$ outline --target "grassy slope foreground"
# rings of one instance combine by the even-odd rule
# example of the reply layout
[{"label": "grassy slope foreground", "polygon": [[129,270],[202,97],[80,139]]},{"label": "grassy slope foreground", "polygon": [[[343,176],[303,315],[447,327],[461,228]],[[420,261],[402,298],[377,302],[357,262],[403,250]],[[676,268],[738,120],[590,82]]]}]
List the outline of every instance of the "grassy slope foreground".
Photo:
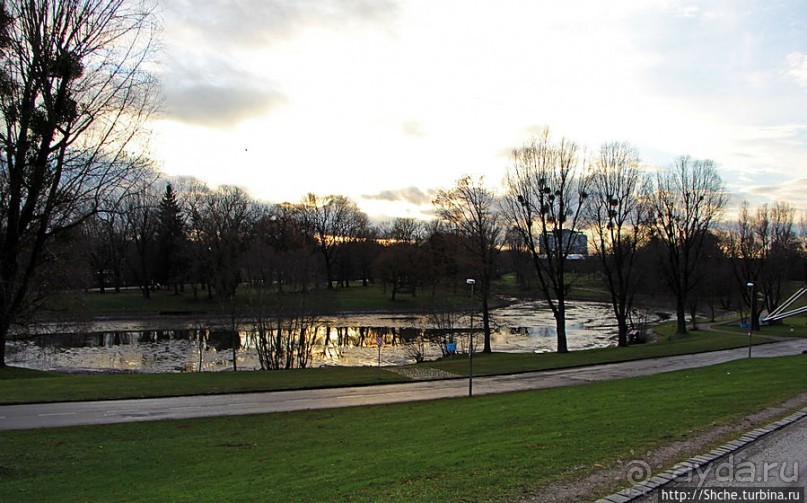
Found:
[{"label": "grassy slope foreground", "polygon": [[807,356],[744,360],[701,369],[559,389],[396,405],[225,418],[155,422],[0,433],[0,501],[261,501],[392,500],[467,501],[510,500],[554,479],[586,474],[597,464],[609,465],[675,440],[700,430],[779,402],[807,389]]}]

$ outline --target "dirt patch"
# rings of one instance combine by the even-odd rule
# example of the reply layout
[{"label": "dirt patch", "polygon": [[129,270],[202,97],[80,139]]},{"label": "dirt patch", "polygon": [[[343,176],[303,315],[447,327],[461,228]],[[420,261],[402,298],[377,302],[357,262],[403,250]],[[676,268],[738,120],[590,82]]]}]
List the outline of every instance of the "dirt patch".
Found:
[{"label": "dirt patch", "polygon": [[582,478],[575,478],[573,473],[568,479],[549,484],[540,488],[536,492],[521,499],[521,503],[575,503],[583,501],[592,501],[633,485],[628,478],[631,474],[631,469],[637,467],[636,463],[652,467],[654,474],[661,472],[677,463],[712,449],[738,437],[747,432],[777,420],[807,406],[807,391],[781,404],[743,417],[729,425],[718,425],[692,435],[684,440],[677,441],[646,453],[637,453],[634,459],[616,463],[614,466],[600,468]]}]

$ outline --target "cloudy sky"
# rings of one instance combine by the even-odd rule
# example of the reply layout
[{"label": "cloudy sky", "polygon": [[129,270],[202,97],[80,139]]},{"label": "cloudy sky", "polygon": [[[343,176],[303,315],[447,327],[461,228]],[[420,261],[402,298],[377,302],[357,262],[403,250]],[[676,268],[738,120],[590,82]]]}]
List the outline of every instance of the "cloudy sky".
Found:
[{"label": "cloudy sky", "polygon": [[351,196],[370,216],[422,216],[436,189],[448,187],[464,174],[483,175],[492,187],[498,187],[510,160],[510,153],[543,126],[593,149],[607,141],[629,141],[637,147],[646,163],[664,168],[681,154],[715,160],[731,193],[756,205],[779,198],[807,211],[807,7],[802,0],[732,0],[693,2],[670,0],[478,0],[161,0],[164,43],[160,58],[166,110],[155,126],[153,154],[166,174],[195,176],[213,184],[237,184],[262,200],[296,202],[308,192]]}]

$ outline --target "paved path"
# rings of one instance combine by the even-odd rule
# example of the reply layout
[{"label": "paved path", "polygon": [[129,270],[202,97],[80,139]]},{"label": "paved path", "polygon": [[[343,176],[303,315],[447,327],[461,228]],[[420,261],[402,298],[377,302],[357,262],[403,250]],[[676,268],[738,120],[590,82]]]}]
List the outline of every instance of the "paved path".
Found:
[{"label": "paved path", "polygon": [[711,501],[762,501],[762,498],[752,498],[749,494],[743,495],[743,490],[749,491],[753,495],[758,495],[761,489],[767,491],[787,492],[786,498],[792,491],[802,499],[788,498],[783,501],[804,501],[804,492],[807,485],[807,418],[802,418],[792,424],[759,439],[725,457],[703,466],[648,494],[632,501],[639,503],[652,503],[681,500],[688,496],[690,500]]},{"label": "paved path", "polygon": [[[468,379],[446,380],[345,388],[166,398],[0,406],[0,430],[22,429],[203,417],[250,414],[394,403],[466,396],[468,392]],[[472,382],[475,395],[550,388],[660,373],[705,366],[747,357],[747,348],[714,352],[560,370],[502,376],[478,377]],[[770,357],[798,354],[807,349],[807,339],[796,339],[753,347],[754,357]]]}]

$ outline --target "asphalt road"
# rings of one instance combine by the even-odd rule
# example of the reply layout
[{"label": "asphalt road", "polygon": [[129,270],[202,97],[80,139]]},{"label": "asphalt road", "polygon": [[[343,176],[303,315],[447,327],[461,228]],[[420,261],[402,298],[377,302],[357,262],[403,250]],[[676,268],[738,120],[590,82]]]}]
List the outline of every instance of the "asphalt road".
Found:
[{"label": "asphalt road", "polygon": [[[759,489],[771,490],[780,489],[789,491],[795,489],[803,491],[807,485],[807,417],[757,440],[740,450],[728,456],[715,461],[666,485],[662,488],[634,501],[638,503],[651,503],[680,501],[689,495],[689,500],[738,502],[761,501],[761,499],[749,497],[759,493]],[[742,490],[750,491],[752,493],[743,495]],[[800,501],[786,498],[784,501]]]},{"label": "asphalt road", "polygon": [[[17,405],[0,406],[0,430],[26,429],[83,425],[266,413],[394,403],[468,396],[468,379],[455,379],[360,387],[166,398]],[[747,357],[747,348],[714,352],[560,370],[511,375],[474,378],[473,387],[475,395],[551,388],[674,371],[711,365]],[[807,349],[807,339],[796,339],[753,347],[754,357],[771,357],[798,354]]]}]

